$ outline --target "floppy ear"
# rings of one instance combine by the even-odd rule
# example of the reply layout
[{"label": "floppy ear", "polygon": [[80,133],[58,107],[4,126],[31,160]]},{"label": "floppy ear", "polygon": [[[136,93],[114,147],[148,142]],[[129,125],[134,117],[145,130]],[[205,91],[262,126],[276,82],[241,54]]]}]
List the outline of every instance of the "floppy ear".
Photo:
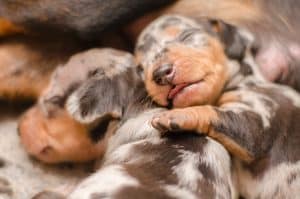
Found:
[{"label": "floppy ear", "polygon": [[126,72],[123,72],[113,77],[108,77],[104,76],[91,78],[87,80],[67,99],[66,108],[69,113],[77,120],[82,123],[90,124],[96,122],[101,122],[103,119],[108,120],[119,119],[122,117],[123,109],[127,106],[134,96],[135,89],[136,85],[142,82],[141,78],[138,74],[136,67],[126,69]]},{"label": "floppy ear", "polygon": [[210,23],[212,27],[213,32],[215,32],[218,36],[224,45],[225,47],[225,52],[228,57],[232,59],[242,60],[245,54],[247,43],[247,42],[237,30],[237,28],[220,20],[210,20]]}]

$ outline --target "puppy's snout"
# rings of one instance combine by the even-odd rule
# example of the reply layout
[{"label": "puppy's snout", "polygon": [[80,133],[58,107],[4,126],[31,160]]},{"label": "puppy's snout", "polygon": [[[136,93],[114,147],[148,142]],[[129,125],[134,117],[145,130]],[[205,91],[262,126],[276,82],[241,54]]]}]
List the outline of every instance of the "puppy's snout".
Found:
[{"label": "puppy's snout", "polygon": [[153,78],[154,82],[160,85],[163,85],[170,84],[174,76],[174,69],[172,64],[164,64],[154,70],[153,74]]}]

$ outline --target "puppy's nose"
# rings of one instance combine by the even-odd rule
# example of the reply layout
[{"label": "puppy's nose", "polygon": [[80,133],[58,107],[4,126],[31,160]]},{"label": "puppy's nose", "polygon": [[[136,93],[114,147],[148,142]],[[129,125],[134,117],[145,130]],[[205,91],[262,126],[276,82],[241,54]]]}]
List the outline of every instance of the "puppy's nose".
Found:
[{"label": "puppy's nose", "polygon": [[164,64],[154,70],[153,74],[153,78],[154,82],[160,85],[165,85],[171,83],[172,80],[174,75],[173,70],[173,65],[171,64]]}]

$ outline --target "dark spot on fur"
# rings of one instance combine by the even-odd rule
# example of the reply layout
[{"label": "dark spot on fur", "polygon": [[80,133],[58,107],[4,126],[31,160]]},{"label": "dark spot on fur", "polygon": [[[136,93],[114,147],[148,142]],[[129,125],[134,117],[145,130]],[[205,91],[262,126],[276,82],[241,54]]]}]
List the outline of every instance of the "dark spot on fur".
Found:
[{"label": "dark spot on fur", "polygon": [[180,127],[176,122],[172,121],[171,120],[170,126],[172,130],[179,130],[180,128]]},{"label": "dark spot on fur", "polygon": [[90,132],[90,136],[93,142],[95,143],[102,139],[104,137],[110,122],[111,122],[112,118],[113,119],[111,115],[107,114],[108,115],[103,116],[95,128],[93,128]]},{"label": "dark spot on fur", "polygon": [[251,68],[251,66],[244,62],[241,62],[240,67],[240,72],[245,76],[247,76],[253,74],[253,72]]},{"label": "dark spot on fur", "polygon": [[294,172],[290,173],[287,179],[287,182],[290,186],[300,175],[300,173],[298,172]]},{"label": "dark spot on fur", "polygon": [[101,199],[108,198],[108,195],[104,193],[93,193],[90,195],[90,199]]},{"label": "dark spot on fur", "polygon": [[64,97],[64,103],[67,98],[68,97],[82,84],[79,82],[73,82],[68,88],[65,92]]},{"label": "dark spot on fur", "polygon": [[149,34],[145,34],[142,40],[143,40],[142,45],[138,46],[137,50],[142,52],[143,53],[144,53],[150,50],[153,44],[157,43],[156,39],[151,35]]},{"label": "dark spot on fur", "polygon": [[74,91],[79,87],[80,83],[79,82],[75,82],[71,84],[66,91],[65,91],[63,96],[59,96],[57,95],[45,100],[45,104],[49,103],[49,104],[57,106],[61,108],[63,108],[67,99],[72,93]]},{"label": "dark spot on fur", "polygon": [[192,43],[194,42],[193,37],[193,36],[201,31],[200,29],[195,28],[192,28],[185,30],[178,36],[177,40],[180,42],[182,42],[186,44]]},{"label": "dark spot on fur", "polygon": [[99,68],[89,71],[87,77],[90,78],[97,75],[105,75],[104,70],[100,68]]},{"label": "dark spot on fur", "polygon": [[220,27],[221,30],[218,33],[221,40],[225,46],[225,52],[228,57],[232,59],[241,60],[242,60],[245,54],[246,46],[246,42],[244,38],[238,33],[237,28],[229,24],[227,24],[221,21],[218,21],[218,23]]},{"label": "dark spot on fur", "polygon": [[0,157],[0,168],[5,167],[6,164],[4,159]]}]

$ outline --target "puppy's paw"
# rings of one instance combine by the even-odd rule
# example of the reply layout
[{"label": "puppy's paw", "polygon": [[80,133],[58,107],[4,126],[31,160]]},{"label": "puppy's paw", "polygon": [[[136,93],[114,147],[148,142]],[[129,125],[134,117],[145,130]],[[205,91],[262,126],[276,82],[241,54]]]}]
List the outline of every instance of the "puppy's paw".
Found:
[{"label": "puppy's paw", "polygon": [[202,134],[208,134],[210,126],[217,118],[216,112],[214,110],[211,106],[198,106],[196,107],[192,107],[180,109],[175,109],[167,111],[160,113],[153,118],[151,123],[153,127],[157,129],[163,133],[167,132],[171,132],[183,130],[190,131],[195,131]]},{"label": "puppy's paw", "polygon": [[186,120],[188,120],[185,115],[181,113],[183,111],[179,110],[173,110],[169,111],[166,111],[155,116],[154,117],[152,120],[152,126],[158,130],[163,133],[169,131],[176,131],[184,129],[184,124]]}]

